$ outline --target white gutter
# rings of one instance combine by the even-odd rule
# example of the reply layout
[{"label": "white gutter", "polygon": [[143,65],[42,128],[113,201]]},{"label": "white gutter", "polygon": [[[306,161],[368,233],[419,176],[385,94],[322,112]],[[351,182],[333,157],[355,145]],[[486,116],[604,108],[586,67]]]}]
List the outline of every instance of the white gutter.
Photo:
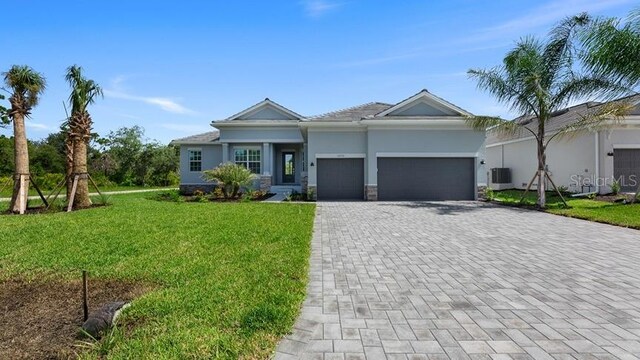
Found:
[{"label": "white gutter", "polygon": [[596,185],[595,192],[599,194],[600,192],[600,153],[599,148],[600,146],[599,133],[597,130],[595,133],[595,180]]}]

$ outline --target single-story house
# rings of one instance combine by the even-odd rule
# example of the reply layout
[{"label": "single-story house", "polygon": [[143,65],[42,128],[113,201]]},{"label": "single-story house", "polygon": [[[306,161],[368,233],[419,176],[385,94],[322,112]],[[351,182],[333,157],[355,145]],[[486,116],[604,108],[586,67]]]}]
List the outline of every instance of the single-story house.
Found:
[{"label": "single-story house", "polygon": [[[573,136],[551,140],[547,149],[547,166],[554,183],[559,187],[566,187],[569,191],[577,193],[609,193],[614,179],[620,183],[623,192],[635,191],[640,181],[640,94],[617,100],[624,101],[634,106],[630,114],[621,121],[617,122],[611,120],[607,127],[578,133]],[[489,172],[489,186],[494,189],[524,189],[531,180],[537,168],[536,144],[533,135],[525,130],[511,136],[500,136],[491,132],[487,135],[486,161]],[[597,111],[607,103],[587,102],[556,112],[546,125],[547,137],[553,136],[558,130],[581,119],[586,114]],[[530,129],[537,130],[537,118],[514,120],[526,122]]]},{"label": "single-story house", "polygon": [[202,171],[213,168],[222,163],[231,162],[244,165],[258,176],[254,187],[271,192],[297,191],[306,193],[323,200],[349,199],[372,200],[476,200],[479,186],[486,185],[486,171],[484,164],[485,132],[474,130],[465,121],[470,113],[426,91],[422,91],[396,104],[373,102],[316,116],[305,117],[271,100],[267,99],[223,120],[213,121],[210,125],[217,130],[176,140],[171,143],[180,145],[180,160],[181,190],[188,193],[198,189],[209,191],[216,185],[202,180]]}]

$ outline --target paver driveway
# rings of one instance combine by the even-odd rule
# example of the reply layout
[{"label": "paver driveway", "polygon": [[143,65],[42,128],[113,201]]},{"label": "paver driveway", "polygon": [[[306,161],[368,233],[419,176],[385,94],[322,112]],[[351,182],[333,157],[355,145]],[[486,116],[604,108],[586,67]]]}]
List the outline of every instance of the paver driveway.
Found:
[{"label": "paver driveway", "polygon": [[453,203],[319,203],[312,249],[311,275],[307,298],[293,333],[280,342],[275,358],[280,359],[510,359],[609,359],[613,358],[630,359],[640,357],[640,232],[632,230],[540,213],[471,202]]}]

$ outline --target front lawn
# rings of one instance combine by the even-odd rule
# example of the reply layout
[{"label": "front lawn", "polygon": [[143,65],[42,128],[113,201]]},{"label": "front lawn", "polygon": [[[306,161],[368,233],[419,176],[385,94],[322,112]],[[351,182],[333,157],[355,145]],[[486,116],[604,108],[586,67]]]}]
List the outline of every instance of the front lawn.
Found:
[{"label": "front lawn", "polygon": [[57,279],[78,278],[80,269],[87,269],[93,278],[143,282],[154,285],[154,290],[135,300],[125,313],[120,326],[98,346],[83,355],[92,358],[103,356],[119,358],[267,358],[281,336],[287,333],[293,324],[305,295],[310,244],[315,206],[308,204],[222,203],[174,203],[149,200],[147,193],[112,196],[113,205],[74,212],[19,216],[9,215],[0,217],[0,281],[16,278],[40,278],[45,275]]},{"label": "front lawn", "polygon": [[[127,186],[113,185],[111,186],[99,187],[101,192],[117,192],[121,191],[142,190],[150,190],[155,189],[159,190],[164,189],[164,190],[175,189],[177,186],[171,187],[155,187],[133,186]],[[2,186],[5,184],[0,184],[0,198],[10,198],[12,195],[12,186]],[[29,190],[29,196],[38,196],[38,194],[34,187],[30,185]],[[51,189],[41,189],[45,197],[51,195],[53,190]],[[89,190],[92,194],[97,192],[93,186],[89,186]],[[61,189],[60,196],[65,196],[65,189]]]},{"label": "front lawn", "polygon": [[[616,225],[640,229],[640,203],[630,205],[585,199],[576,199],[569,196],[565,198],[570,208],[564,207],[559,197],[554,193],[549,192],[547,195],[547,212],[560,215]],[[495,191],[495,200],[506,205],[518,205],[523,192],[518,190]],[[526,206],[532,206],[536,205],[537,193],[534,191],[528,193],[523,203]]]}]

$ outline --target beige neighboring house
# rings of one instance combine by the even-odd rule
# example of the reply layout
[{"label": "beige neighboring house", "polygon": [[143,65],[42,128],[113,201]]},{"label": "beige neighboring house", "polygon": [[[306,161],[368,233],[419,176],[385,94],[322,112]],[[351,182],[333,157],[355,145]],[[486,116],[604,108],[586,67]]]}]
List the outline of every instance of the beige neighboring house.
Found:
[{"label": "beige neighboring house", "polygon": [[[614,179],[620,182],[623,192],[635,191],[640,181],[640,94],[617,100],[630,102],[634,107],[630,114],[622,121],[605,130],[596,130],[584,132],[569,138],[554,138],[547,148],[547,164],[553,180],[558,186],[566,186],[570,192],[581,193],[593,192],[609,193]],[[533,135],[524,129],[515,136],[501,137],[494,133],[488,133],[486,147],[486,157],[490,187],[497,190],[508,189],[524,189],[532,178],[537,166],[536,144]],[[588,102],[558,111],[547,124],[547,136],[551,136],[566,125],[579,120],[581,116],[597,110],[604,103]],[[535,129],[537,125],[537,118],[515,121],[527,121],[529,129]],[[501,176],[505,168],[509,169],[510,176]]]}]

